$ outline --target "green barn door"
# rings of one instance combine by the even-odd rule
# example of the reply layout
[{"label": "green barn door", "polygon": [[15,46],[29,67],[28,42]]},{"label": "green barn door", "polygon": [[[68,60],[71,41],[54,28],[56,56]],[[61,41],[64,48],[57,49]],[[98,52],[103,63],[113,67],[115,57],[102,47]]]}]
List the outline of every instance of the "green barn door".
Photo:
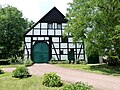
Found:
[{"label": "green barn door", "polygon": [[40,43],[36,43],[33,48],[33,62],[38,63],[48,63],[49,59],[49,48],[47,44],[43,42],[38,42]]}]

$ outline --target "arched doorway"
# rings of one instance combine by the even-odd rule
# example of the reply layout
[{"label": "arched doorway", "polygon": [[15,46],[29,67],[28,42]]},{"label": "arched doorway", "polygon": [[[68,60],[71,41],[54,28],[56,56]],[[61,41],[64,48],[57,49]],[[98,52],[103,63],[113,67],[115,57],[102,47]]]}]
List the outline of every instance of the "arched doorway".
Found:
[{"label": "arched doorway", "polygon": [[49,47],[47,43],[43,42],[38,42],[34,44],[33,49],[33,54],[32,52],[33,56],[33,62],[36,63],[48,63],[49,59]]}]

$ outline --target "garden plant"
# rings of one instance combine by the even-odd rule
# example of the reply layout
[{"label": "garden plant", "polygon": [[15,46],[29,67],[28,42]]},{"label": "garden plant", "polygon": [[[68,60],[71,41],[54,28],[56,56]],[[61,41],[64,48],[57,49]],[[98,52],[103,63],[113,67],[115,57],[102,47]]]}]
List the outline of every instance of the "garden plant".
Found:
[{"label": "garden plant", "polygon": [[42,84],[48,87],[58,87],[62,86],[62,82],[60,78],[60,76],[59,76],[54,73],[47,73],[43,75],[43,80]]},{"label": "garden plant", "polygon": [[24,66],[20,66],[16,68],[17,69],[12,72],[14,74],[11,76],[18,78],[26,78],[30,76],[30,75],[27,68]]}]

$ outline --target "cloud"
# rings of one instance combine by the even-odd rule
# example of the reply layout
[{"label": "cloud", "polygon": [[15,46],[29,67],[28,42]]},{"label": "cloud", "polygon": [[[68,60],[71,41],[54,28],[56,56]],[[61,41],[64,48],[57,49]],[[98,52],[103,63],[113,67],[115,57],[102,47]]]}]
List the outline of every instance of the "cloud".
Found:
[{"label": "cloud", "polygon": [[32,20],[36,22],[37,21],[43,16],[50,10],[55,6],[65,15],[66,11],[67,5],[68,2],[72,2],[72,0],[0,0],[0,4],[3,5],[7,5],[7,4],[18,8],[19,10],[23,12],[24,17],[29,18],[29,20]]}]

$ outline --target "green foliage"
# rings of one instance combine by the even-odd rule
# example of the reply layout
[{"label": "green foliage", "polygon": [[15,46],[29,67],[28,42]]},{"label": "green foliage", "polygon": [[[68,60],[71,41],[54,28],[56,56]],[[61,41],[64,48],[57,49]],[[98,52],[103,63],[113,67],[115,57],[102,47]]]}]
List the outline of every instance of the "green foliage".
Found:
[{"label": "green foliage", "polygon": [[52,64],[57,64],[58,62],[58,60],[50,60],[49,63]]},{"label": "green foliage", "polygon": [[85,40],[84,41],[86,45],[86,49],[87,55],[89,55],[96,52],[96,50],[99,54],[104,55],[105,55],[107,50],[107,52],[111,51],[115,54],[120,57],[120,37],[120,14],[119,12],[120,4],[119,0],[73,0],[73,2],[68,5],[71,6],[67,9],[68,13],[66,15],[66,19],[68,19],[68,23],[65,29],[66,33],[71,33],[73,37],[73,41],[76,42],[81,40]]},{"label": "green foliage", "polygon": [[20,57],[14,58],[16,57],[10,57],[12,58],[8,58],[10,64],[23,64],[24,63],[24,59],[23,59]]},{"label": "green foliage", "polygon": [[109,66],[113,66],[120,65],[120,61],[118,56],[109,56],[108,60],[108,64]]},{"label": "green foliage", "polygon": [[52,59],[48,62],[51,64],[68,64],[69,62],[69,60],[55,60],[55,58],[53,56]]},{"label": "green foliage", "polygon": [[14,58],[8,58],[10,64],[16,63],[18,61]]},{"label": "green foliage", "polygon": [[18,79],[13,78],[11,77],[11,73],[7,73],[0,75],[0,90],[59,90],[59,87],[47,87],[43,85],[42,84],[42,78],[38,76],[32,76],[28,78]]},{"label": "green foliage", "polygon": [[0,69],[0,74],[3,74],[4,72],[4,71]]},{"label": "green foliage", "polygon": [[12,58],[8,58],[10,64],[17,62],[16,59]]},{"label": "green foliage", "polygon": [[25,59],[24,64],[26,66],[31,66],[33,63],[34,62],[30,59]]},{"label": "green foliage", "polygon": [[29,76],[29,74],[28,69],[24,66],[20,66],[16,68],[17,69],[12,72],[14,74],[11,76],[18,78],[25,78]]},{"label": "green foliage", "polygon": [[10,64],[9,61],[10,60],[4,59],[0,59],[0,65],[9,65]]},{"label": "green foliage", "polygon": [[59,61],[58,64],[68,64],[69,62],[69,60],[61,60],[63,61]]},{"label": "green foliage", "polygon": [[76,64],[82,64],[83,65],[87,64],[85,60],[76,60]]},{"label": "green foliage", "polygon": [[29,25],[29,23],[27,19],[23,18],[22,12],[17,9],[17,8],[10,6],[2,7],[1,5],[0,10],[0,48],[1,46],[0,54],[2,54],[2,58],[16,57],[15,58],[18,56],[21,56],[22,58],[23,54],[23,43],[24,37],[23,37],[25,32]]},{"label": "green foliage", "polygon": [[55,59],[53,56],[49,62],[51,64],[57,64],[58,61],[56,60]]},{"label": "green foliage", "polygon": [[76,82],[78,83],[66,85],[60,90],[91,90],[92,88],[93,87],[85,83],[81,82]]},{"label": "green foliage", "polygon": [[69,62],[69,60],[59,60],[61,61],[55,60],[50,60],[50,62],[48,63],[53,64],[68,64]]},{"label": "green foliage", "polygon": [[54,73],[46,73],[48,74],[44,74],[43,79],[43,80],[42,84],[48,87],[58,87],[62,86],[62,82],[61,81],[60,76],[59,76]]},{"label": "green foliage", "polygon": [[17,57],[17,63],[19,64],[23,64],[24,63],[24,59],[20,58],[22,57]]}]

